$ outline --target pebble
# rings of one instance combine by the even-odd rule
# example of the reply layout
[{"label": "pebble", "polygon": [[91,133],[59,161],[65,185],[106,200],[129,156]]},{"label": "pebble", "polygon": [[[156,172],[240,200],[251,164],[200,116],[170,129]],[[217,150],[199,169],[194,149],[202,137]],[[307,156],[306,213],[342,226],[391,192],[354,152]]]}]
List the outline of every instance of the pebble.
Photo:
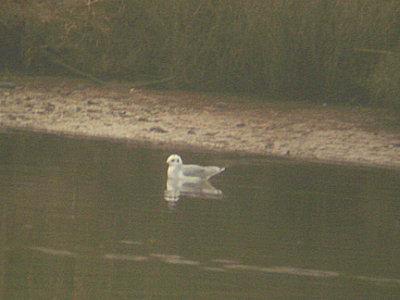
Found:
[{"label": "pebble", "polygon": [[157,126],[155,127],[151,127],[150,130],[152,132],[163,133],[167,133],[169,132],[161,127]]},{"label": "pebble", "polygon": [[218,102],[213,105],[217,108],[222,108],[220,109],[225,108],[228,106],[225,102],[224,102]]},{"label": "pebble", "polygon": [[90,113],[100,113],[103,111],[100,109],[88,109],[87,112]]}]

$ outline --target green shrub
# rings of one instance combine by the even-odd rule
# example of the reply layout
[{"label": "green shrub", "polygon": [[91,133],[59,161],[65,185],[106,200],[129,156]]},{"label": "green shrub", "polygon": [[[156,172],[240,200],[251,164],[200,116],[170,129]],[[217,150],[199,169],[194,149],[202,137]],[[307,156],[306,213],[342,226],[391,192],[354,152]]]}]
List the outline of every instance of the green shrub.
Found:
[{"label": "green shrub", "polygon": [[400,51],[392,54],[387,54],[384,59],[380,60],[370,78],[369,87],[374,96],[375,101],[382,102],[388,105],[400,107]]}]

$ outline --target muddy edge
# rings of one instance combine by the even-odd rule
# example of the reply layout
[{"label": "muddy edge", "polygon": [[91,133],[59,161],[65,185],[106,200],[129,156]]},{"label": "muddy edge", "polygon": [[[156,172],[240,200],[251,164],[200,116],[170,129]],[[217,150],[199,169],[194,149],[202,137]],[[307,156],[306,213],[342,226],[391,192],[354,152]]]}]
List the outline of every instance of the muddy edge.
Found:
[{"label": "muddy edge", "polygon": [[282,156],[309,160],[351,163],[400,168],[400,148],[399,119],[396,113],[388,109],[382,109],[353,105],[331,105],[323,102],[289,101],[276,101],[267,98],[177,91],[156,91],[131,88],[129,83],[114,83],[106,87],[99,86],[85,80],[48,77],[13,78],[13,86],[0,87],[0,125],[3,129],[15,128],[83,136],[131,140],[166,146],[170,148],[195,147],[208,150]]}]

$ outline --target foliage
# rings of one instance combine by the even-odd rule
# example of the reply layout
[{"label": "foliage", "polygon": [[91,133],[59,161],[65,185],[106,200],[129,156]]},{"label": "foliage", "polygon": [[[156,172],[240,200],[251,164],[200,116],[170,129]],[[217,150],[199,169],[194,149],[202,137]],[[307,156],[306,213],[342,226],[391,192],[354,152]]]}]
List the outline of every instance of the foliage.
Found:
[{"label": "foliage", "polygon": [[[0,31],[8,33],[12,32],[19,45],[14,55],[21,57],[27,69],[49,71],[54,57],[81,70],[103,78],[121,78],[133,80],[145,77],[162,78],[175,75],[175,86],[194,88],[246,91],[265,91],[312,97],[327,95],[342,99],[353,99],[365,94],[356,91],[365,91],[382,99],[386,97],[399,98],[399,93],[395,87],[398,81],[398,61],[395,55],[381,54],[379,50],[394,51],[398,44],[400,32],[399,16],[400,2],[396,0],[375,1],[355,0],[337,0],[333,1],[315,0],[252,0],[248,1],[230,0],[171,0],[167,1],[147,0],[82,0],[44,1],[33,0],[19,1],[3,0],[0,5]],[[361,49],[377,50],[368,52]]]}]

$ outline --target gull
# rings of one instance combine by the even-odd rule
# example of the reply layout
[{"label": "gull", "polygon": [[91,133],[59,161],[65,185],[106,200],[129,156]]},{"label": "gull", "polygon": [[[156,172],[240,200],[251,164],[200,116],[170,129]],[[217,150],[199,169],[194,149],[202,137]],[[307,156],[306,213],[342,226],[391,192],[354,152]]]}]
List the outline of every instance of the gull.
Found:
[{"label": "gull", "polygon": [[179,155],[173,154],[168,157],[167,162],[169,166],[167,174],[168,174],[168,179],[182,180],[190,182],[198,182],[205,181],[218,174],[224,171],[226,169],[221,167],[213,166],[207,166],[191,165],[193,164],[187,165],[183,164],[182,159]]}]

